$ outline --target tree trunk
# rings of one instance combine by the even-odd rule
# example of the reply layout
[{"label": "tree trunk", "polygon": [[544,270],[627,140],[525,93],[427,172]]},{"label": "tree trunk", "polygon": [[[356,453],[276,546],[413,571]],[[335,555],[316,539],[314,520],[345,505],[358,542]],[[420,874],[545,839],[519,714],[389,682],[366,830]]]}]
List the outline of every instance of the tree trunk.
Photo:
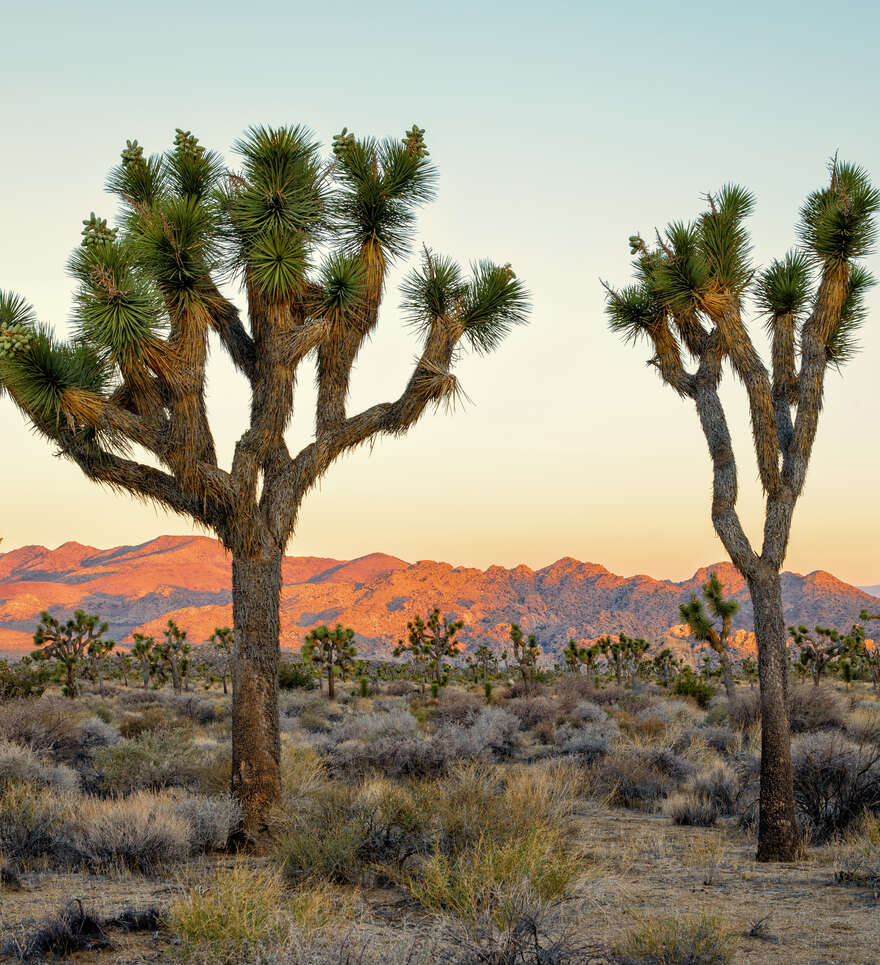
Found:
[{"label": "tree trunk", "polygon": [[725,688],[727,698],[729,703],[733,702],[735,695],[735,684],[729,652],[726,651],[719,653],[719,657],[721,666],[723,684]]},{"label": "tree trunk", "polygon": [[233,707],[232,790],[243,810],[244,835],[253,839],[268,827],[272,813],[281,803],[280,767],[280,742],[278,708],[279,624],[279,606],[281,583],[281,554],[279,550],[276,554],[255,557],[233,555],[233,614],[236,645],[234,653],[232,676]]},{"label": "tree trunk", "polygon": [[799,856],[801,847],[794,803],[789,720],[786,639],[780,575],[765,565],[759,574],[748,579],[753,608],[758,650],[762,732],[761,739],[760,807],[757,861],[795,861]]},{"label": "tree trunk", "polygon": [[328,698],[331,702],[335,700],[335,689],[334,666],[331,662],[328,666]]}]

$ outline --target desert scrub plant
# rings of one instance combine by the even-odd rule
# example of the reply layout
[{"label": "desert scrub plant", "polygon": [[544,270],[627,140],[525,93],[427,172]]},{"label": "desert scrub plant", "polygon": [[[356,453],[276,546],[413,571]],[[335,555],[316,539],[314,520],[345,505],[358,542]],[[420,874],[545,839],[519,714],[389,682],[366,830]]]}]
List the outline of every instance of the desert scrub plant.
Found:
[{"label": "desert scrub plant", "polygon": [[840,883],[847,883],[872,888],[876,895],[880,890],[880,816],[865,814],[859,822],[848,830],[840,839],[834,849],[834,880]]},{"label": "desert scrub plant", "polygon": [[629,747],[608,755],[596,767],[592,793],[608,801],[611,805],[653,812],[657,805],[677,788],[679,781],[657,766],[656,755],[643,753],[641,749]]},{"label": "desert scrub plant", "polygon": [[42,695],[49,680],[50,674],[47,668],[43,667],[33,668],[30,664],[20,660],[11,663],[6,660],[0,660],[0,702],[21,698],[36,698]]},{"label": "desert scrub plant", "polygon": [[170,905],[166,917],[167,924],[180,940],[179,952],[182,961],[196,965],[238,965],[250,961],[270,961],[282,949],[290,930],[285,911],[284,883],[280,872],[272,866],[260,868],[239,860],[230,868],[219,868],[205,881],[189,885]]},{"label": "desert scrub plant", "polygon": [[643,922],[632,930],[615,951],[613,959],[616,965],[727,965],[733,961],[736,948],[736,930],[728,920],[718,916],[704,915],[696,918],[657,918]]},{"label": "desert scrub plant", "polygon": [[53,788],[64,791],[76,790],[79,786],[79,776],[75,770],[64,765],[45,764],[30,748],[0,739],[0,793],[10,783],[14,781]]},{"label": "desert scrub plant", "polygon": [[709,827],[714,825],[719,815],[718,808],[714,801],[692,791],[683,791],[675,794],[668,799],[665,804],[666,813],[670,816],[673,824],[680,826]]},{"label": "desert scrub plant", "polygon": [[57,793],[48,788],[19,783],[10,783],[0,795],[0,852],[10,861],[17,865],[25,864],[35,859],[48,858],[59,864],[66,864],[70,858],[70,849],[67,838],[67,831],[79,800],[78,796]]},{"label": "desert scrub plant", "polygon": [[483,836],[471,845],[452,855],[436,852],[415,870],[402,875],[398,883],[424,907],[436,913],[453,915],[462,922],[478,924],[488,922],[498,930],[510,929],[522,916],[522,897],[527,894],[532,902],[545,904],[561,900],[568,894],[580,868],[580,857],[555,830],[536,826],[523,835],[500,840]]},{"label": "desert scrub plant", "polygon": [[173,786],[196,787],[203,760],[201,752],[187,733],[176,729],[162,729],[140,733],[136,738],[120,740],[117,744],[97,750],[94,755],[95,765],[102,774],[103,785],[107,791],[122,794],[144,789],[159,789]]}]

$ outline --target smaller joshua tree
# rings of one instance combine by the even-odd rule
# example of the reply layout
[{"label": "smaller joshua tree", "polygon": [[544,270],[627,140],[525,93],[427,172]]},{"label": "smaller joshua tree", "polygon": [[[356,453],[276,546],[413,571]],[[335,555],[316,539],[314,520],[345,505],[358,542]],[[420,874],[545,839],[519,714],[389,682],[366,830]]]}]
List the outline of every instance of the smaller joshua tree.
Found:
[{"label": "smaller joshua tree", "polygon": [[152,649],[152,665],[155,673],[162,681],[170,675],[174,691],[178,693],[182,692],[189,668],[189,654],[192,646],[186,642],[187,632],[181,629],[173,620],[169,620],[166,628],[163,633],[165,638],[164,642],[155,642]]},{"label": "smaller joshua tree", "polygon": [[469,666],[474,671],[474,681],[484,680],[488,680],[490,675],[498,673],[498,659],[489,647],[482,643],[475,651],[473,655],[466,658]]},{"label": "smaller joshua tree", "polygon": [[130,686],[129,679],[129,675],[132,671],[133,667],[133,662],[131,653],[123,650],[117,650],[113,656],[113,666],[118,672],[126,688]]},{"label": "smaller joshua tree", "polygon": [[872,614],[866,610],[861,610],[859,618],[862,622],[854,626],[848,638],[848,649],[858,656],[860,662],[866,666],[870,673],[875,690],[880,691],[880,641],[875,640],[869,647],[869,642],[866,638],[865,623],[872,620],[880,620],[880,614]]},{"label": "smaller joshua tree", "polygon": [[54,660],[58,669],[64,677],[63,694],[74,699],[79,693],[78,677],[89,647],[94,642],[101,639],[108,629],[108,623],[99,623],[98,616],[88,614],[81,610],[76,610],[72,619],[62,623],[44,610],[34,636],[34,643],[38,649],[32,654],[36,660]]},{"label": "smaller joshua tree", "polygon": [[90,641],[86,648],[89,673],[92,680],[98,683],[99,693],[104,694],[103,668],[107,658],[115,646],[115,641],[98,637]]},{"label": "smaller joshua tree", "polygon": [[154,638],[150,636],[145,636],[139,633],[133,633],[133,639],[134,643],[131,652],[133,658],[139,666],[143,676],[143,686],[145,690],[149,688],[154,670],[153,651],[155,644]]},{"label": "smaller joshua tree", "polygon": [[[736,600],[724,598],[723,586],[715,573],[711,573],[708,580],[701,588],[709,613],[705,612],[702,602],[697,599],[696,595],[692,594],[689,603],[680,605],[681,615],[698,641],[707,643],[718,655],[721,668],[721,674],[728,700],[733,700],[735,692],[735,683],[729,649],[729,641],[732,617],[738,612],[739,605]],[[712,618],[721,620],[720,631],[715,625]]]},{"label": "smaller joshua tree", "polygon": [[328,699],[335,700],[335,678],[338,674],[344,678],[346,671],[350,669],[357,652],[352,641],[356,631],[339,624],[332,630],[325,625],[320,625],[306,635],[302,650],[303,659],[317,666],[321,675],[326,674],[328,682]]},{"label": "smaller joshua tree", "polygon": [[208,641],[214,648],[214,655],[216,659],[216,668],[221,679],[224,695],[228,694],[228,681],[231,671],[234,648],[234,632],[230,627],[215,628]]},{"label": "smaller joshua tree", "polygon": [[609,667],[613,674],[618,685],[631,682],[638,671],[643,656],[648,649],[649,645],[643,638],[631,638],[620,632],[618,639],[614,640],[608,636],[600,637],[597,643],[599,650],[604,656]]},{"label": "smaller joshua tree", "polygon": [[815,633],[811,634],[806,626],[800,624],[798,627],[790,626],[788,630],[794,644],[798,647],[800,663],[810,671],[814,685],[818,686],[822,676],[834,660],[844,652],[847,647],[847,637],[834,629],[816,626]]},{"label": "smaller joshua tree", "polygon": [[518,624],[510,623],[510,636],[512,647],[512,655],[524,683],[528,686],[534,679],[537,666],[537,661],[543,650],[538,643],[535,634],[524,635]]},{"label": "smaller joshua tree", "polygon": [[459,652],[459,644],[456,638],[457,634],[464,626],[464,622],[460,620],[452,620],[446,616],[441,616],[439,608],[435,607],[425,621],[418,614],[407,624],[408,636],[407,643],[400,639],[394,651],[396,657],[408,652],[413,659],[413,664],[423,682],[426,671],[432,682],[432,688],[443,686],[448,678],[447,659],[456,657]]},{"label": "smaller joshua tree", "polygon": [[681,670],[680,662],[669,648],[664,648],[657,653],[653,659],[653,671],[662,686],[667,687]]},{"label": "smaller joshua tree", "polygon": [[580,646],[572,636],[563,651],[563,656],[566,669],[571,672],[579,674],[581,665],[584,661],[587,652],[587,648]]}]

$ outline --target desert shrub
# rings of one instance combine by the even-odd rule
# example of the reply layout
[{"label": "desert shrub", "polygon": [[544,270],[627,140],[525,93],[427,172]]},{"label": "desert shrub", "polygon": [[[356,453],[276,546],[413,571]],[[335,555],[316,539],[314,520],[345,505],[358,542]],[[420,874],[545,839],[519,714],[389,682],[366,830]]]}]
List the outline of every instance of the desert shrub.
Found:
[{"label": "desert shrub", "polygon": [[576,730],[567,732],[559,745],[559,751],[564,754],[576,756],[580,758],[584,764],[590,765],[604,757],[619,734],[618,724],[610,718],[600,723],[587,725]]},{"label": "desert shrub", "polygon": [[167,729],[176,722],[169,719],[167,712],[158,705],[150,705],[137,713],[128,715],[121,720],[118,726],[121,737],[128,739],[136,738],[145,733],[160,729]]},{"label": "desert shrub", "polygon": [[524,900],[531,903],[557,901],[566,896],[579,870],[580,859],[559,834],[547,829],[535,827],[522,836],[501,841],[491,838],[484,838],[452,856],[437,851],[415,871],[404,874],[399,882],[413,898],[426,908],[437,913],[450,914],[463,921],[476,924],[486,922],[500,930],[508,929],[522,917]]},{"label": "desert shrub", "polygon": [[103,786],[109,791],[117,793],[130,793],[136,790],[157,789],[175,786],[196,787],[203,762],[202,753],[186,733],[176,730],[165,729],[145,732],[132,739],[122,739],[115,745],[98,749],[94,756],[95,763],[102,775]]},{"label": "desert shrub", "polygon": [[725,965],[732,962],[736,947],[736,933],[734,927],[725,919],[715,916],[702,916],[698,918],[661,918],[645,922],[633,929],[616,950],[613,960],[617,965]]},{"label": "desert shrub", "polygon": [[314,672],[301,661],[282,661],[279,666],[279,686],[285,690],[314,690],[317,686]]},{"label": "desert shrub", "polygon": [[[841,728],[845,725],[847,705],[845,698],[829,686],[790,686],[790,721],[792,734],[832,728]],[[757,727],[761,719],[760,694],[758,690],[748,690],[739,693],[730,708],[731,723],[741,731]]]},{"label": "desert shrub", "polygon": [[732,729],[722,726],[699,726],[682,731],[673,743],[671,748],[677,753],[682,754],[686,753],[693,747],[705,746],[719,754],[729,757],[736,753],[739,747],[739,739],[737,735]]},{"label": "desert shrub", "polygon": [[834,877],[837,882],[869,887],[876,892],[880,889],[880,817],[865,814],[862,819],[847,831],[834,850]]},{"label": "desert shrub", "polygon": [[676,677],[673,686],[673,693],[678,696],[684,696],[693,698],[699,707],[705,709],[715,693],[715,688],[687,668]]},{"label": "desert shrub", "polygon": [[298,806],[298,802],[307,802],[327,783],[327,769],[324,761],[314,748],[295,743],[287,743],[282,746],[281,757],[281,775],[283,792],[286,804],[290,806]]},{"label": "desert shrub", "polygon": [[582,700],[577,703],[566,715],[571,722],[579,725],[587,723],[595,723],[607,720],[608,718],[606,711],[595,702],[590,700]]},{"label": "desert shrub", "polygon": [[706,723],[711,726],[717,726],[729,723],[730,711],[730,705],[727,697],[716,692],[711,700],[707,709],[706,719]]},{"label": "desert shrub", "polygon": [[880,749],[874,745],[856,744],[837,732],[827,731],[804,735],[793,741],[792,750],[795,802],[801,817],[810,829],[812,840],[823,842],[850,827],[867,812],[880,813]]},{"label": "desert shrub", "polygon": [[699,799],[711,803],[719,815],[729,816],[735,814],[739,795],[739,786],[735,773],[727,767],[719,766],[706,773],[697,775],[690,784],[692,791]]},{"label": "desert shrub", "polygon": [[192,851],[190,829],[185,819],[176,813],[166,797],[147,793],[141,793],[113,801],[85,798],[77,805],[75,822],[69,832],[72,861],[95,871],[120,866],[146,874],[153,874],[165,867],[183,861]]},{"label": "desert shrub", "polygon": [[531,729],[542,723],[549,722],[554,723],[560,715],[558,705],[546,696],[539,695],[535,696],[523,696],[508,700],[505,704],[505,710],[517,717],[523,729]]},{"label": "desert shrub", "polygon": [[0,797],[0,852],[10,861],[16,863],[26,862],[36,858],[49,857],[60,863],[65,863],[72,857],[67,832],[80,798],[69,794],[59,794],[48,788],[14,783],[4,788]]},{"label": "desert shrub", "polygon": [[0,738],[30,747],[39,755],[51,755],[56,759],[64,760],[74,757],[80,752],[80,741],[82,733],[82,716],[70,707],[71,700],[45,696],[37,700],[14,700],[0,706]]},{"label": "desert shrub", "polygon": [[651,811],[663,799],[675,789],[676,782],[652,765],[647,757],[632,747],[606,756],[595,769],[594,793],[606,798],[611,805]]},{"label": "desert shrub", "polygon": [[553,721],[547,720],[541,722],[534,727],[533,732],[535,738],[540,744],[547,745],[553,744],[556,740],[557,728]]},{"label": "desert shrub", "polygon": [[451,759],[491,757],[502,758],[510,756],[518,740],[519,722],[516,716],[499,707],[489,706],[483,708],[469,727],[448,725],[437,732],[436,739],[447,747]]},{"label": "desert shrub", "polygon": [[830,686],[810,686],[790,686],[790,719],[792,734],[835,728],[842,728],[845,724],[847,709],[847,699]]},{"label": "desert shrub", "polygon": [[64,765],[54,765],[45,763],[28,747],[0,740],[0,790],[13,781],[24,782],[62,790],[76,790],[79,786],[79,777],[75,771]]},{"label": "desert shrub", "polygon": [[717,807],[714,802],[692,791],[675,794],[667,800],[665,808],[675,825],[683,826],[710,827],[714,825],[719,815]]},{"label": "desert shrub", "polygon": [[880,704],[866,703],[857,707],[848,715],[845,725],[847,734],[855,741],[862,742],[880,743]]},{"label": "desert shrub", "polygon": [[436,721],[442,724],[458,724],[471,725],[485,704],[485,700],[466,692],[444,688],[441,694],[434,716]]},{"label": "desert shrub", "polygon": [[219,965],[236,965],[248,961],[271,960],[271,952],[279,948],[287,937],[289,930],[284,912],[283,878],[273,868],[255,868],[241,862],[228,869],[219,869],[204,883],[191,885],[170,906],[166,917],[168,925],[181,941],[180,954],[184,962],[215,962]]},{"label": "desert shrub", "polygon": [[50,673],[49,669],[43,665],[32,667],[18,661],[11,663],[5,660],[0,660],[0,702],[24,698],[35,698],[41,696],[49,679]]},{"label": "desert shrub", "polygon": [[410,680],[402,679],[395,679],[385,683],[383,689],[385,694],[389,696],[396,696],[398,697],[409,696],[415,693],[418,689],[417,685]]},{"label": "desert shrub", "polygon": [[661,773],[678,783],[693,777],[696,772],[696,767],[687,759],[664,747],[635,748],[633,753],[641,757],[651,766]]},{"label": "desert shrub", "polygon": [[229,793],[211,796],[201,795],[187,795],[174,802],[173,813],[187,825],[190,851],[195,853],[225,850],[234,831],[239,827],[242,817],[240,805]]},{"label": "desert shrub", "polygon": [[181,717],[203,726],[216,720],[217,715],[214,705],[210,702],[193,695],[183,694],[163,694],[162,699],[163,705],[173,710]]}]

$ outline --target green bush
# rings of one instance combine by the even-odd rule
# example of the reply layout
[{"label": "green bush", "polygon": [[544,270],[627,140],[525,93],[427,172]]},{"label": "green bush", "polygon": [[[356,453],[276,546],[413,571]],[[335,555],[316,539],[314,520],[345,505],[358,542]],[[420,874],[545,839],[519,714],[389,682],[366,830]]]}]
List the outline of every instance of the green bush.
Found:
[{"label": "green bush", "polygon": [[279,666],[279,685],[282,689],[289,690],[296,689],[313,690],[316,686],[315,677],[311,670],[300,661],[284,661]]},{"label": "green bush", "polygon": [[0,701],[12,700],[18,698],[40,697],[43,693],[47,682],[51,676],[49,670],[44,666],[34,669],[20,661],[11,664],[5,660],[0,660]]},{"label": "green bush", "polygon": [[700,708],[705,709],[709,705],[716,688],[698,677],[687,667],[675,680],[673,691],[675,695],[691,697],[695,700]]}]

